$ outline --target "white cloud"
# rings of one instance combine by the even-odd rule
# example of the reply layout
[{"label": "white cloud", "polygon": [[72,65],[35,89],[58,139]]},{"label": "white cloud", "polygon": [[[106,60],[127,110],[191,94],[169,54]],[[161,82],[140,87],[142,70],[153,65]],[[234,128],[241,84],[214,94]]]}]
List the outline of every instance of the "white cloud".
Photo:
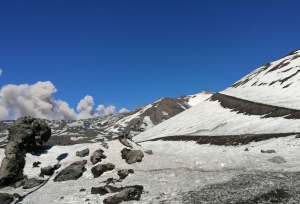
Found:
[{"label": "white cloud", "polygon": [[0,70],[0,76],[1,76],[3,71],[2,70],[1,68]]},{"label": "white cloud", "polygon": [[119,110],[119,113],[126,113],[130,112],[130,111],[124,108],[123,108]]},{"label": "white cloud", "polygon": [[116,107],[111,105],[106,108],[105,107],[104,105],[98,105],[97,109],[96,109],[100,115],[105,115],[114,114],[116,110]]},{"label": "white cloud", "polygon": [[78,113],[76,113],[74,109],[70,107],[68,103],[64,101],[60,100],[55,100],[53,95],[57,90],[53,84],[49,81],[44,82],[37,82],[36,84],[30,85],[26,84],[16,85],[11,84],[4,86],[0,89],[0,121],[9,117],[10,118],[15,119],[22,116],[30,116],[38,118],[43,118],[51,120],[60,119],[72,120],[79,119],[83,119],[95,117],[102,115],[114,114],[116,110],[116,107],[111,105],[107,107],[100,105],[96,108],[98,112],[94,112],[94,101],[93,97],[88,95],[81,99],[78,104],[77,109]]}]

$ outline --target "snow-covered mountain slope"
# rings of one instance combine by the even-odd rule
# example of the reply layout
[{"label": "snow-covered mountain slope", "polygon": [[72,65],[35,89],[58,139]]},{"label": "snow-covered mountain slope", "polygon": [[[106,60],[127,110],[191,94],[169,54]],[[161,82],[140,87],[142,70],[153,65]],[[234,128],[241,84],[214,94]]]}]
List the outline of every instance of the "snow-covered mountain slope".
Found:
[{"label": "snow-covered mountain slope", "polygon": [[295,109],[300,109],[300,91],[300,49],[293,52],[280,59],[260,67],[247,75],[222,92],[221,93],[239,98],[261,103],[266,104],[283,107]]},{"label": "snow-covered mountain slope", "polygon": [[134,140],[139,142],[167,137],[172,137],[176,140],[175,136],[220,136],[225,135],[232,136],[252,134],[287,133],[300,133],[300,104],[299,99],[300,79],[300,75],[295,74],[300,70],[300,51],[296,51],[284,57],[252,72],[224,91],[213,95],[208,100],[201,102],[188,110],[179,114],[171,119],[148,130],[136,136]]},{"label": "snow-covered mountain slope", "polygon": [[185,102],[190,106],[192,107],[203,101],[204,101],[213,95],[213,93],[206,90],[203,90],[202,92],[192,95],[183,96],[179,97],[179,99]]},{"label": "snow-covered mountain slope", "polygon": [[238,113],[229,109],[222,107],[218,101],[207,100],[201,103],[156,126],[134,137],[134,141],[139,142],[170,136],[174,136],[174,137],[183,135],[196,136],[202,136],[206,135],[211,136],[234,135],[254,134],[271,133],[300,132],[300,119],[288,119],[281,117],[264,118],[263,116],[257,115],[246,115],[243,113]]},{"label": "snow-covered mountain slope", "polygon": [[[130,126],[129,130],[134,135],[150,128],[186,110],[198,102],[206,99],[212,95],[206,91],[193,95],[185,96],[178,98],[163,98],[153,102],[153,103],[140,107],[133,111],[128,113],[117,114],[101,116],[94,118],[78,120],[45,120],[52,130],[52,135],[51,139],[48,143],[48,145],[68,145],[87,142],[92,142],[108,140],[121,134],[125,131],[128,131],[127,126]],[[12,121],[0,121],[0,147],[7,143],[6,137],[7,139],[8,132],[6,129],[11,122]]]}]

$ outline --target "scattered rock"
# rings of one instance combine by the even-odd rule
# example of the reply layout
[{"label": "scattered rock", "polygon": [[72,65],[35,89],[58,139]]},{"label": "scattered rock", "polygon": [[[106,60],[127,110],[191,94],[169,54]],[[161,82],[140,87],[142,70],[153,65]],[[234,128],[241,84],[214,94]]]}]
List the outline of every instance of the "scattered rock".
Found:
[{"label": "scattered rock", "polygon": [[86,191],[86,189],[82,188],[84,189],[80,189],[80,192]]},{"label": "scattered rock", "polygon": [[84,165],[87,163],[87,160],[81,160],[83,161],[78,161],[73,163],[61,171],[55,176],[54,181],[63,181],[72,180],[76,180],[80,177],[81,177],[84,171],[86,171],[86,169]]},{"label": "scattered rock", "polygon": [[84,157],[89,155],[89,150],[87,147],[86,149],[79,151],[76,152],[76,156],[80,157]]},{"label": "scattered rock", "polygon": [[130,173],[134,173],[134,170],[132,169],[128,169],[129,174]]},{"label": "scattered rock", "polygon": [[118,171],[118,176],[119,174],[120,179],[124,179],[128,176],[129,172],[127,169],[123,169]]},{"label": "scattered rock", "polygon": [[286,163],[287,161],[283,158],[280,156],[276,156],[268,160],[270,161],[270,162],[279,164],[280,163]]},{"label": "scattered rock", "polygon": [[10,204],[14,199],[12,195],[7,193],[0,193],[0,203],[3,204]]},{"label": "scattered rock", "polygon": [[41,170],[41,174],[43,175],[47,175],[49,176],[54,174],[55,170],[58,170],[56,169],[60,168],[61,165],[59,164],[55,164],[57,165],[44,167],[39,170]]},{"label": "scattered rock", "polygon": [[107,149],[109,148],[108,144],[104,142],[103,143],[102,141],[101,146]]},{"label": "scattered rock", "polygon": [[18,193],[14,193],[13,196],[15,198],[19,200],[21,199],[21,197]]},{"label": "scattered rock", "polygon": [[44,181],[45,180],[40,180],[33,178],[26,180],[24,185],[23,188],[24,189],[28,189],[41,185]]},{"label": "scattered rock", "polygon": [[118,204],[124,201],[139,200],[143,189],[143,186],[137,186],[138,185],[131,187],[132,186],[126,187],[125,187],[117,194],[116,195],[105,198],[103,202],[105,203],[103,204]]},{"label": "scattered rock", "polygon": [[115,165],[111,163],[106,163],[108,164],[100,164],[96,166],[94,166],[91,170],[94,176],[94,178],[96,178],[102,175],[104,172],[113,170],[115,167]]},{"label": "scattered rock", "polygon": [[93,164],[95,164],[99,162],[101,162],[101,160],[106,158],[106,157],[103,153],[105,152],[101,149],[99,149],[95,151],[94,152],[90,159]]},{"label": "scattered rock", "polygon": [[42,163],[38,161],[33,163],[33,168],[40,167],[38,166]]},{"label": "scattered rock", "polygon": [[265,150],[267,151],[261,150],[261,153],[267,153],[271,154],[272,153],[276,153],[275,150]]},{"label": "scattered rock", "polygon": [[115,182],[121,182],[121,180],[120,179],[108,178],[108,179],[102,182],[103,183],[110,184],[112,184],[110,183],[115,184]]},{"label": "scattered rock", "polygon": [[132,149],[133,148],[131,144],[128,142],[127,138],[123,137],[124,136],[119,136],[118,138],[119,140],[123,145]]},{"label": "scattered rock", "polygon": [[125,159],[128,164],[136,163],[137,162],[141,162],[143,157],[144,157],[144,155],[142,151],[140,150],[132,150],[125,148],[122,151],[121,149],[122,158]]},{"label": "scattered rock", "polygon": [[104,185],[106,186],[98,187],[92,187],[91,190],[91,194],[97,194],[104,195],[108,193],[113,193],[121,191],[124,188],[122,187],[114,187],[110,185]]},{"label": "scattered rock", "polygon": [[151,150],[147,150],[144,152],[150,155],[153,155],[153,151]]},{"label": "scattered rock", "polygon": [[249,151],[248,147],[247,149],[246,147],[244,151]]}]

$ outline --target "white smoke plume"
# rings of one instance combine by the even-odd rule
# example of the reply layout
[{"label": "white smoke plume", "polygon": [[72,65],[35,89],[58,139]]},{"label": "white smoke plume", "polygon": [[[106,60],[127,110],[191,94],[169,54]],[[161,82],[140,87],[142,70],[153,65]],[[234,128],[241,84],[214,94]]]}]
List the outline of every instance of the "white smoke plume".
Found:
[{"label": "white smoke plume", "polygon": [[100,115],[105,115],[114,114],[116,110],[116,107],[111,105],[106,108],[105,107],[104,105],[98,105],[97,109],[96,109]]},{"label": "white smoke plume", "polygon": [[1,76],[3,71],[2,70],[1,68],[0,70],[0,76]]},{"label": "white smoke plume", "polygon": [[38,118],[42,118],[52,120],[64,119],[69,120],[83,119],[95,117],[102,115],[114,114],[116,110],[116,107],[111,105],[106,108],[102,105],[97,106],[97,112],[94,111],[94,101],[93,97],[88,95],[83,98],[78,104],[77,109],[78,113],[76,113],[74,109],[70,107],[68,103],[64,101],[60,100],[55,100],[53,95],[57,90],[53,84],[49,81],[44,82],[37,82],[36,84],[30,85],[26,84],[16,85],[11,84],[4,86],[0,89],[0,120],[7,119],[15,119],[22,116],[30,116]]},{"label": "white smoke plume", "polygon": [[130,111],[124,108],[123,108],[119,110],[119,113],[126,113],[130,112]]}]

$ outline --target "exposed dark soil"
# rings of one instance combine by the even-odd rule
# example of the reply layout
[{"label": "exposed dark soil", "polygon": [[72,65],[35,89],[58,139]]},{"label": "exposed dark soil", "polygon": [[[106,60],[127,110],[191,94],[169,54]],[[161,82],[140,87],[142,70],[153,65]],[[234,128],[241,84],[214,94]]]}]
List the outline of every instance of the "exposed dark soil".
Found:
[{"label": "exposed dark soil", "polygon": [[188,135],[176,136],[170,136],[164,137],[148,140],[149,141],[156,141],[160,140],[167,141],[196,141],[197,144],[209,144],[216,145],[235,146],[241,144],[247,144],[251,142],[256,142],[274,138],[284,137],[293,135],[300,134],[300,133],[278,133],[274,134],[259,134],[237,135],[217,136],[192,136]]},{"label": "exposed dark soil", "polygon": [[300,110],[286,108],[269,105],[254,102],[245,100],[230,96],[225,95],[220,93],[215,93],[210,99],[210,100],[215,101],[219,101],[222,107],[231,109],[234,111],[248,115],[259,115],[263,118],[279,117],[283,117],[287,119],[300,119]]}]

